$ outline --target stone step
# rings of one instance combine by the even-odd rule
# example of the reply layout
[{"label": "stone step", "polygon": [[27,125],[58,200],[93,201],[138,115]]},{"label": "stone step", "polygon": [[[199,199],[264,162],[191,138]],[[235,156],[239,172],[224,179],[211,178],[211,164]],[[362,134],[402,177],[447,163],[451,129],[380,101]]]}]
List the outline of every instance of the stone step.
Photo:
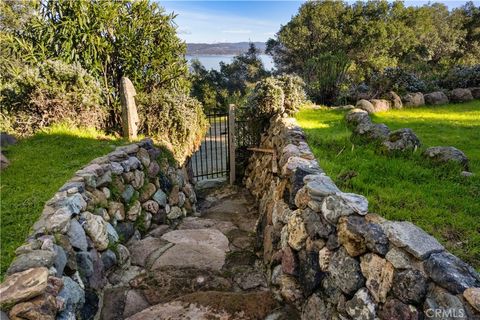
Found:
[{"label": "stone step", "polygon": [[272,293],[268,291],[262,291],[245,293],[210,291],[204,292],[197,292],[180,297],[178,299],[165,303],[161,303],[148,308],[126,319],[129,320],[152,319],[164,320],[165,319],[233,319],[241,320],[244,319],[264,319],[278,308],[278,304],[273,297]]}]

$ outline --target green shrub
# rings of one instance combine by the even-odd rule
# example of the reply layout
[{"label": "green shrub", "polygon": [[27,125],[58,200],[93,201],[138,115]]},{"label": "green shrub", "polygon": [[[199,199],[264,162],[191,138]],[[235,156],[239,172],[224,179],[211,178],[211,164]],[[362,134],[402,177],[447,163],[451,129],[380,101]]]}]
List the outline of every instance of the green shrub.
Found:
[{"label": "green shrub", "polygon": [[373,92],[380,93],[385,93],[389,91],[394,91],[403,94],[407,92],[425,92],[427,88],[427,84],[415,74],[407,71],[401,68],[397,67],[398,68],[385,68],[382,72],[378,72],[374,74],[371,78],[369,82],[370,88]]},{"label": "green shrub", "polygon": [[282,87],[282,83],[277,79],[273,77],[268,77],[258,82],[249,97],[247,104],[250,111],[254,114],[265,119],[267,119],[274,115],[285,111],[284,103],[285,99],[285,95]]},{"label": "green shrub", "polygon": [[444,88],[449,89],[461,88],[476,87],[480,87],[480,65],[475,65],[473,66],[459,66],[452,69],[439,81],[439,85]]},{"label": "green shrub", "polygon": [[139,128],[141,132],[150,136],[158,141],[162,141],[169,144],[177,160],[181,163],[185,160],[186,156],[190,154],[198,148],[205,133],[207,128],[207,122],[200,103],[194,98],[192,98],[182,92],[167,92],[159,90],[155,90],[148,94],[140,93],[137,97],[139,118],[141,122]]},{"label": "green shrub", "polygon": [[297,112],[302,104],[306,101],[306,97],[304,89],[305,84],[301,78],[295,75],[282,75],[277,78],[283,90],[284,96],[284,106],[286,113],[293,114]]},{"label": "green shrub", "polygon": [[0,100],[2,115],[2,130],[14,131],[20,135],[31,134],[38,129],[60,122],[68,122],[74,125],[94,127],[99,129],[104,127],[106,112],[101,106],[102,100],[102,93],[99,83],[78,64],[68,64],[55,60],[47,60],[34,66],[29,65],[18,62],[8,63],[2,63],[0,67]]}]

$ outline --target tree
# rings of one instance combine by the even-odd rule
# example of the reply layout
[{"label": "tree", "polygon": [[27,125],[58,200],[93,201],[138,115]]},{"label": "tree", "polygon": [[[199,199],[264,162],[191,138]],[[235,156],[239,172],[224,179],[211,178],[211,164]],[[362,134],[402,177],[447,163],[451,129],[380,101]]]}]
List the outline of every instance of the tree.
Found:
[{"label": "tree", "polygon": [[346,56],[351,62],[348,69],[347,78],[354,83],[368,81],[371,76],[389,68],[401,67],[411,71],[422,73],[443,73],[454,65],[460,62],[474,63],[480,59],[478,53],[480,29],[479,9],[470,3],[459,9],[450,12],[445,5],[436,3],[417,7],[406,7],[401,1],[389,2],[383,0],[377,1],[356,2],[352,4],[339,1],[314,1],[304,3],[288,23],[280,28],[274,39],[267,41],[267,53],[271,54],[278,70],[282,72],[293,72],[302,76],[306,82],[308,90],[316,99],[324,94],[318,88],[318,73],[325,61],[324,57],[328,56],[333,57]]},{"label": "tree", "polygon": [[193,60],[191,64],[192,84],[191,95],[197,98],[204,105],[204,109],[209,111],[216,110],[225,110],[229,103],[234,103],[239,104],[244,98],[247,92],[252,89],[256,82],[257,82],[269,74],[265,69],[262,61],[259,56],[259,52],[252,42],[247,52],[238,55],[234,57],[231,63],[220,62],[220,71],[214,70],[206,70],[204,66],[197,60]]},{"label": "tree", "polygon": [[41,0],[38,14],[32,18],[24,30],[15,32],[21,54],[24,59],[33,63],[53,58],[62,60],[68,63],[79,63],[94,76],[101,80],[107,99],[107,103],[112,107],[116,105],[120,80],[123,75],[130,78],[138,91],[151,92],[155,90],[188,90],[187,69],[185,57],[186,46],[176,35],[176,28],[173,22],[174,14],[165,14],[164,10],[155,3],[145,0],[136,1],[82,0]]}]

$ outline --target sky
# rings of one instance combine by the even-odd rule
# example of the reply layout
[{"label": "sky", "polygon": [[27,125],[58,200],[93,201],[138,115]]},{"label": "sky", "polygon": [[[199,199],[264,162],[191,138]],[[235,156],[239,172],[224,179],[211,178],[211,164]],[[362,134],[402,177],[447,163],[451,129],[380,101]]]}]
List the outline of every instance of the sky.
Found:
[{"label": "sky", "polygon": [[[279,29],[281,25],[285,25],[298,10],[303,1],[158,1],[161,6],[165,8],[168,13],[174,12],[177,16],[175,20],[179,37],[189,43],[206,43],[256,41],[264,42],[273,36]],[[467,1],[455,0],[440,0],[434,1],[444,3],[451,9],[462,5]],[[421,6],[428,3],[428,1],[418,0],[406,0],[405,5]],[[480,0],[476,0],[475,5],[480,5]]]}]

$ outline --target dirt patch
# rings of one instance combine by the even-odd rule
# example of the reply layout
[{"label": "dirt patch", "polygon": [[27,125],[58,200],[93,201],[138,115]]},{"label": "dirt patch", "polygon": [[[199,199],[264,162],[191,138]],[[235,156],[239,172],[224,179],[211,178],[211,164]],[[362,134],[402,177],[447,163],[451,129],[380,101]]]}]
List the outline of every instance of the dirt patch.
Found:
[{"label": "dirt patch", "polygon": [[277,308],[277,303],[270,292],[266,291],[261,292],[245,293],[217,292],[215,291],[210,291],[206,292],[197,292],[181,297],[179,300],[212,308],[218,311],[225,311],[230,314],[247,319],[263,319]]}]

